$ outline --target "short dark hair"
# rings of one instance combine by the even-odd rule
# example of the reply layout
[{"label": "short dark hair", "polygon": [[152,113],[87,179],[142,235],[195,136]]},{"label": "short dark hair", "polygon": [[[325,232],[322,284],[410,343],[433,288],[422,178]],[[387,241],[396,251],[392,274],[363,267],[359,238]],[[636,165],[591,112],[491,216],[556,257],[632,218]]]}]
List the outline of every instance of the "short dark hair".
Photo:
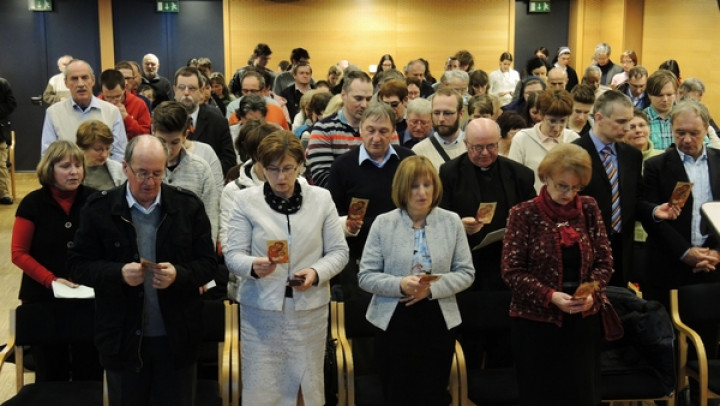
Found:
[{"label": "short dark hair", "polygon": [[633,79],[635,78],[648,77],[648,72],[646,68],[642,66],[638,65],[637,66],[633,66],[628,72],[628,77]]},{"label": "short dark hair", "polygon": [[520,129],[527,128],[527,123],[521,115],[514,111],[510,110],[505,111],[498,117],[497,122],[500,128],[500,132],[501,138],[506,138],[509,132],[514,129]]},{"label": "short dark hair", "polygon": [[307,50],[303,48],[296,48],[291,51],[290,57],[291,61],[291,62],[295,63],[299,62],[302,59],[311,59]]},{"label": "short dark hair", "polygon": [[272,54],[272,52],[270,48],[267,44],[263,43],[258,43],[254,49],[252,54],[256,57],[264,56],[268,56]]},{"label": "short dark hair", "polygon": [[629,97],[617,90],[608,90],[598,97],[594,105],[593,110],[595,113],[600,112],[603,116],[608,117],[612,114],[613,109],[613,105],[618,104],[624,107],[635,108]]},{"label": "short dark hair", "polygon": [[180,102],[174,101],[164,101],[154,108],[152,112],[152,131],[172,132],[185,131],[188,125],[189,116],[186,109]]},{"label": "short dark hair", "polygon": [[100,81],[101,85],[109,90],[111,90],[119,86],[124,92],[125,86],[125,80],[123,75],[120,71],[113,69],[109,69],[102,72],[100,76]]},{"label": "short dark hair", "polygon": [[348,92],[352,83],[356,80],[363,82],[371,83],[372,81],[370,77],[367,73],[357,70],[353,70],[348,72],[344,75],[343,82],[342,91]]},{"label": "short dark hair", "polygon": [[267,104],[263,97],[258,95],[251,94],[242,97],[239,103],[238,107],[235,112],[238,119],[243,118],[251,111],[257,111],[261,112],[264,117],[267,113]]},{"label": "short dark hair", "polygon": [[247,68],[242,74],[239,83],[241,87],[243,82],[246,78],[250,77],[254,77],[258,80],[260,88],[259,90],[263,90],[265,87],[265,79],[263,75],[256,69],[252,68]]},{"label": "short dark hair", "polygon": [[179,76],[188,77],[194,76],[197,78],[199,87],[204,85],[200,77],[200,73],[198,69],[194,67],[189,66],[185,66],[178,69],[174,76],[174,85],[177,85],[177,80]]},{"label": "short dark hair", "polygon": [[572,89],[571,93],[573,101],[575,102],[587,104],[594,104],[595,100],[595,89],[587,84],[578,84]]},{"label": "short dark hair", "polygon": [[457,101],[457,112],[460,112],[463,108],[464,104],[463,101],[463,97],[458,92],[451,88],[446,87],[438,88],[438,91],[434,93],[433,99],[438,96],[446,96],[455,97]]},{"label": "short dark hair", "polygon": [[380,89],[378,93],[378,100],[382,101],[382,97],[397,96],[401,102],[408,96],[408,92],[407,87],[405,80],[397,79],[392,79],[385,82]]}]

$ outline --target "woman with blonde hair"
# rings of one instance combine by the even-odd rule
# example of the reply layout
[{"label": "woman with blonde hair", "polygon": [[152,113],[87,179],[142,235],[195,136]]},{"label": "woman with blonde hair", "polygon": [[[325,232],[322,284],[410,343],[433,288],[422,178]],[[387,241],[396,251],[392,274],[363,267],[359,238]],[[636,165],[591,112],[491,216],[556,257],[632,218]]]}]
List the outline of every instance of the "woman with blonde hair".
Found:
[{"label": "woman with blonde hair", "polygon": [[386,405],[446,405],[450,403],[450,395],[447,390],[449,373],[454,352],[455,334],[453,328],[462,323],[455,295],[472,285],[475,272],[468,242],[461,220],[457,214],[438,207],[442,194],[442,186],[434,164],[425,156],[411,156],[401,161],[394,176],[392,187],[392,199],[397,208],[376,218],[371,227],[362,255],[358,277],[360,288],[373,294],[366,316],[367,320],[380,329],[375,342],[378,365],[385,391],[384,396]]},{"label": "woman with blonde hair", "polygon": [[121,163],[108,159],[114,139],[112,132],[108,126],[103,122],[98,120],[89,120],[82,123],[79,127],[76,134],[76,142],[85,155],[85,175],[83,184],[98,190],[107,190],[120,185],[125,182],[126,178]]}]

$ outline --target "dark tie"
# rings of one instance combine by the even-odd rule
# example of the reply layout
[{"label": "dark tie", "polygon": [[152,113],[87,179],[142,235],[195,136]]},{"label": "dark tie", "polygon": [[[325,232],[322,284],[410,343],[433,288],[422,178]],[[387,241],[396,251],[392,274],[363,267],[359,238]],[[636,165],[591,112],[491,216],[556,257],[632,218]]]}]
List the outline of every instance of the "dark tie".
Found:
[{"label": "dark tie", "polygon": [[618,170],[612,159],[613,152],[609,145],[607,145],[602,149],[603,157],[603,164],[611,185],[612,197],[612,208],[611,223],[614,230],[619,233],[621,230],[622,225],[620,204]]}]

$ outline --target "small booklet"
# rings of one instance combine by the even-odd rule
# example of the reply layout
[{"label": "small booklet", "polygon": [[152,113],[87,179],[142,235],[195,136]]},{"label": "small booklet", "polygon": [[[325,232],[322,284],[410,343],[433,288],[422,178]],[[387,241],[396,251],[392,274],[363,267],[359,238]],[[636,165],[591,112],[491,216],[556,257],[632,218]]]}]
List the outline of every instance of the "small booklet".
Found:
[{"label": "small booklet", "polygon": [[348,212],[348,219],[353,220],[363,220],[369,203],[369,199],[355,198],[354,196],[351,200],[350,206]]},{"label": "small booklet", "polygon": [[502,228],[488,233],[485,237],[479,244],[472,248],[472,251],[478,250],[496,242],[501,241],[504,239],[506,228]]},{"label": "small booklet", "polygon": [[56,281],[53,281],[51,285],[54,295],[54,297],[64,299],[91,299],[95,297],[94,293],[94,289],[87,286],[81,285],[75,288],[72,288],[66,285]]},{"label": "small booklet", "polygon": [[440,279],[442,275],[438,274],[425,274],[420,276],[420,281],[423,282],[429,282],[431,283],[436,281]]},{"label": "small booklet", "polygon": [[693,183],[687,182],[677,182],[671,196],[669,204],[672,206],[677,206],[683,208],[689,197],[692,191]]},{"label": "small booklet", "polygon": [[587,282],[580,284],[576,290],[573,294],[572,297],[576,299],[584,298],[593,293],[600,287],[597,281],[593,281],[591,282]]},{"label": "small booklet", "polygon": [[288,240],[267,240],[267,255],[270,260],[271,261],[278,264],[287,263],[289,262]]},{"label": "small booklet", "polygon": [[484,202],[479,205],[476,215],[476,220],[485,224],[489,224],[492,220],[497,206],[497,202]]}]

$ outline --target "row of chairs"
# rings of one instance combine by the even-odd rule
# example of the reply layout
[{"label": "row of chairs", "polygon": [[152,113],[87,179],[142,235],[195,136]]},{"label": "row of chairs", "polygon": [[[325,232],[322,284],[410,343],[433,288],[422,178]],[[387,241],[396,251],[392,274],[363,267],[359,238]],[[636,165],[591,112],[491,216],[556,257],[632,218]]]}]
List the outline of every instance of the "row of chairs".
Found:
[{"label": "row of chairs", "polygon": [[[720,360],[708,359],[706,353],[714,353],[695,330],[709,326],[720,326],[720,283],[687,286],[671,292],[671,307],[672,323],[677,332],[677,390],[668,394],[659,375],[644,368],[630,369],[620,374],[603,370],[603,401],[611,402],[665,401],[667,405],[674,406],[677,393],[686,393],[690,379],[698,381],[700,405],[706,405],[709,398],[720,398]],[[14,354],[17,394],[4,405],[47,405],[108,404],[106,385],[102,382],[48,382],[24,384],[24,350],[25,346],[75,342],[93,342],[92,316],[78,317],[79,304],[69,302],[58,305],[23,304],[10,311],[10,333],[7,346],[0,352],[0,368]],[[334,371],[326,371],[335,381],[331,383],[339,406],[369,405],[381,404],[382,392],[380,379],[373,371],[367,356],[358,359],[357,347],[369,349],[361,343],[371,343],[377,331],[364,317],[369,299],[347,302],[331,302],[328,356],[333,359]],[[201,356],[201,362],[217,363],[217,379],[198,381],[197,405],[240,406],[241,380],[238,304],[207,301],[203,311],[205,356]],[[448,377],[453,406],[470,405],[512,405],[518,403],[519,396],[513,368],[468,368],[462,344],[456,342],[453,364]],[[510,299],[509,292],[475,292],[471,295],[461,295],[458,300],[463,318],[460,334],[478,334],[510,330],[510,320],[507,313]],[[696,357],[687,357],[690,349],[694,350]]]},{"label": "row of chairs", "polygon": [[[672,321],[660,304],[643,301],[625,289],[619,289],[658,313],[652,322],[657,324],[652,328],[663,330],[664,345],[658,347],[662,353],[652,354],[670,361],[661,366],[638,359],[648,355],[648,348],[633,349],[628,347],[641,346],[635,336],[639,330],[648,329],[648,325],[632,326],[650,321],[640,322],[630,314],[623,318],[627,337],[616,343],[606,343],[602,355],[613,353],[628,358],[625,368],[602,368],[602,392],[603,402],[639,404],[644,401],[662,401],[669,406],[676,405],[677,393],[687,393],[688,377],[700,382],[700,405],[707,405],[707,398],[720,398],[720,361],[707,360],[701,338],[691,327],[710,323],[720,327],[720,284],[690,286],[672,291]],[[371,341],[378,330],[365,320],[368,299],[347,302],[331,302],[330,338],[335,348],[334,358],[338,401],[339,406],[370,405],[382,404],[382,386],[378,376],[369,368],[357,363],[367,364],[367,360],[358,357],[368,353],[361,341]],[[452,405],[514,405],[519,403],[519,395],[513,367],[492,368],[468,366],[462,344],[456,342],[456,349],[449,377],[449,390],[452,395]],[[489,333],[510,332],[510,320],[508,313],[510,292],[473,292],[457,296],[464,323],[459,328],[459,335],[480,335]],[[688,360],[688,345],[694,346],[698,361]],[[677,330],[677,348],[672,344],[673,328]]]},{"label": "row of chairs", "polygon": [[[37,382],[25,384],[25,350],[26,346],[76,343],[89,344],[93,342],[93,306],[81,301],[64,301],[55,303],[37,303],[23,304],[10,311],[8,344],[0,353],[0,368],[14,355],[17,394],[2,405],[43,406],[109,405],[106,381]],[[227,301],[205,301],[203,311],[203,337],[198,368],[217,369],[216,373],[200,374],[197,385],[196,406],[240,406],[240,382],[238,315],[238,306]]]}]

